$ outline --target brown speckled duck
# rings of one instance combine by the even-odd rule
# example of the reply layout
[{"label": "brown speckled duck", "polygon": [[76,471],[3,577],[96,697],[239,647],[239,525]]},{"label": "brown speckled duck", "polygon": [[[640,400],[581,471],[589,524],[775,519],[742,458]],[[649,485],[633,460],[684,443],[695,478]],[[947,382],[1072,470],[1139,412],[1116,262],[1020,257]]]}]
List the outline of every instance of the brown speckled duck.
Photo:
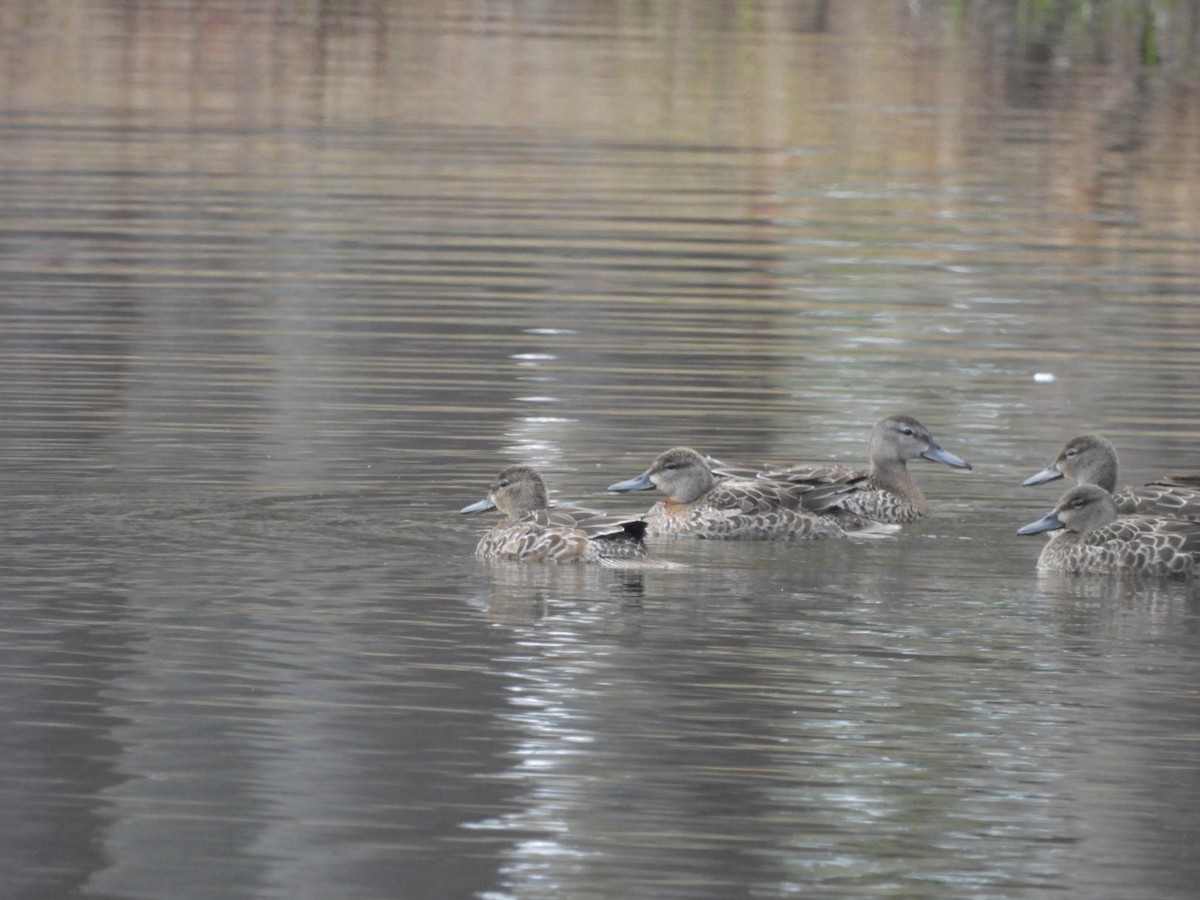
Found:
[{"label": "brown speckled duck", "polygon": [[645,514],[649,535],[686,536],[714,539],[810,539],[842,536],[846,533],[838,523],[807,508],[823,509],[846,489],[839,485],[827,487],[724,475],[712,468],[714,462],[688,447],[676,447],[660,453],[648,470],[637,477],[610,485],[608,491],[623,492],[657,489],[666,495]]},{"label": "brown speckled duck", "polygon": [[1053,511],[1042,518],[1018,529],[1018,534],[1033,534],[1058,530],[1041,551],[1038,569],[1071,573],[1096,573],[1107,574],[1133,572],[1155,575],[1189,576],[1195,574],[1200,566],[1200,523],[1166,516],[1119,515],[1112,495],[1099,485],[1081,485],[1066,492]]},{"label": "brown speckled duck", "polygon": [[864,472],[850,467],[833,464],[803,464],[764,472],[761,477],[799,484],[817,485],[856,483],[856,489],[838,504],[838,509],[875,522],[897,524],[917,522],[927,514],[928,504],[908,471],[907,461],[923,458],[958,468],[971,469],[970,464],[942,449],[926,427],[913,417],[906,415],[893,415],[878,421],[873,427],[869,447],[870,471]]},{"label": "brown speckled duck", "polygon": [[1167,515],[1200,522],[1200,479],[1187,476],[1166,477],[1140,487],[1127,487],[1117,492],[1119,462],[1117,452],[1113,444],[1105,438],[1094,435],[1083,435],[1071,439],[1048,467],[1024,480],[1023,485],[1037,485],[1065,477],[1079,484],[1095,484],[1112,493],[1119,514]]},{"label": "brown speckled duck", "polygon": [[546,485],[536,469],[526,466],[512,466],[503,470],[490,486],[487,498],[462,508],[461,513],[467,514],[497,509],[506,516],[483,536],[476,547],[476,556],[483,560],[507,560],[519,562],[597,562],[610,565],[622,560],[643,560],[649,555],[644,540],[646,522],[636,518],[621,518],[603,512],[562,505],[550,506]]}]

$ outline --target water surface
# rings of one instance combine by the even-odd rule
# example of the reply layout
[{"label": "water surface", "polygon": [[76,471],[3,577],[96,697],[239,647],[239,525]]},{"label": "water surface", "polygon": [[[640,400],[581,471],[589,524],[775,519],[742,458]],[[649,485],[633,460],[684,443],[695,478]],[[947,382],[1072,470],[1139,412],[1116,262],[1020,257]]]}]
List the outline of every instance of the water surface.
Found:
[{"label": "water surface", "polygon": [[[1189,897],[1198,877],[1200,600],[1190,584],[1037,576],[1038,539],[1013,534],[1053,505],[1059,487],[1019,488],[1075,433],[1103,432],[1121,447],[1124,481],[1195,469],[1200,401],[1200,90],[1181,50],[1189,5],[1162,35],[1160,65],[1146,67],[1126,29],[1032,22],[923,4],[554,5],[355,4],[324,6],[7,3],[0,80],[0,446],[5,524],[0,553],[3,803],[0,894],[23,898],[1016,896]],[[973,472],[913,464],[933,514],[893,538],[794,545],[666,542],[655,549],[688,568],[644,573],[480,565],[471,552],[485,521],[456,516],[507,463],[539,465],[558,498],[636,512],[650,497],[602,494],[675,443],[740,461],[864,460],[870,423],[893,410],[916,414]]]}]

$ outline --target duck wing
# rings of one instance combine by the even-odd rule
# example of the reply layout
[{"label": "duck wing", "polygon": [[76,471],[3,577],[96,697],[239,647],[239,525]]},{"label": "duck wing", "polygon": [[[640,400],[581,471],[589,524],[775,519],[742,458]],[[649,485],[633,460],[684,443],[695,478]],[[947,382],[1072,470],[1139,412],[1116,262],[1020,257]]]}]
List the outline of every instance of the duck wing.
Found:
[{"label": "duck wing", "polygon": [[719,480],[705,498],[708,505],[721,511],[751,515],[772,513],[784,509],[794,510],[801,506],[800,498],[803,492],[794,489],[786,483],[758,478],[736,478],[730,477]]},{"label": "duck wing", "polygon": [[1200,491],[1200,475],[1192,474],[1169,474],[1152,482],[1151,484],[1186,488],[1194,490]]},{"label": "duck wing", "polygon": [[1122,515],[1112,522],[1087,534],[1084,539],[1087,544],[1104,548],[1120,555],[1119,564],[1127,568],[1152,570],[1163,573],[1185,573],[1194,571],[1200,560],[1200,523],[1167,516]]},{"label": "duck wing", "polygon": [[1132,512],[1151,515],[1161,515],[1182,518],[1200,522],[1200,488],[1193,488],[1172,480],[1161,480],[1139,487],[1128,488],[1115,496],[1123,512]]},{"label": "duck wing", "polygon": [[857,484],[868,478],[867,474],[855,468],[838,464],[804,464],[761,472],[761,477],[788,482],[793,484],[822,485],[847,484]]},{"label": "duck wing", "polygon": [[626,542],[645,551],[644,542],[647,527],[647,523],[639,517],[615,514],[604,511],[569,505],[556,505],[534,514],[547,526],[581,531],[588,539],[606,542]]}]

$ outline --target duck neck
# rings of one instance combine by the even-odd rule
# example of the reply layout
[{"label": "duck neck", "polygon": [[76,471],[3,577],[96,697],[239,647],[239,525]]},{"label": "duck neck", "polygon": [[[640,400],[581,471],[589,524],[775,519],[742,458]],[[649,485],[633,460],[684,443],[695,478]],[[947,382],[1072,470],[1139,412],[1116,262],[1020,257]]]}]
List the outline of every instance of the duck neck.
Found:
[{"label": "duck neck", "polygon": [[903,498],[923,513],[927,509],[925,498],[909,473],[906,464],[903,460],[893,461],[872,460],[871,480],[879,487]]},{"label": "duck neck", "polygon": [[1118,479],[1115,465],[1099,464],[1080,470],[1077,474],[1077,483],[1082,485],[1086,484],[1095,485],[1110,493],[1115,492]]}]

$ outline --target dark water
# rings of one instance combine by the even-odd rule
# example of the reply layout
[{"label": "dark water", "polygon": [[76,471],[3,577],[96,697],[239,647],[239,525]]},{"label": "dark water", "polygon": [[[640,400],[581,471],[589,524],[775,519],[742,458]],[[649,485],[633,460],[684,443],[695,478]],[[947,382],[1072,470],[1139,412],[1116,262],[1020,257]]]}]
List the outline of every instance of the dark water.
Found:
[{"label": "dark water", "polygon": [[[1013,533],[1053,505],[1058,488],[1019,488],[1074,433],[1103,432],[1121,447],[1125,481],[1200,468],[1200,83],[1183,52],[1196,15],[1188,3],[1163,13],[1159,65],[1142,66],[1137,22],[1026,22],[1014,8],[912,4],[132,4],[15,2],[0,6],[0,449],[4,522],[0,553],[0,895],[17,898],[1025,896],[1192,897],[1200,871],[1200,594],[1193,585],[1037,577],[1038,540]],[[664,544],[686,570],[642,573],[481,566],[470,555],[484,522],[456,515],[506,463],[538,464],[560,498],[631,510],[650,499],[599,493],[674,443],[748,461],[863,460],[870,423],[897,409],[919,416],[974,472],[914,464],[934,513],[895,538],[798,545]]]}]

